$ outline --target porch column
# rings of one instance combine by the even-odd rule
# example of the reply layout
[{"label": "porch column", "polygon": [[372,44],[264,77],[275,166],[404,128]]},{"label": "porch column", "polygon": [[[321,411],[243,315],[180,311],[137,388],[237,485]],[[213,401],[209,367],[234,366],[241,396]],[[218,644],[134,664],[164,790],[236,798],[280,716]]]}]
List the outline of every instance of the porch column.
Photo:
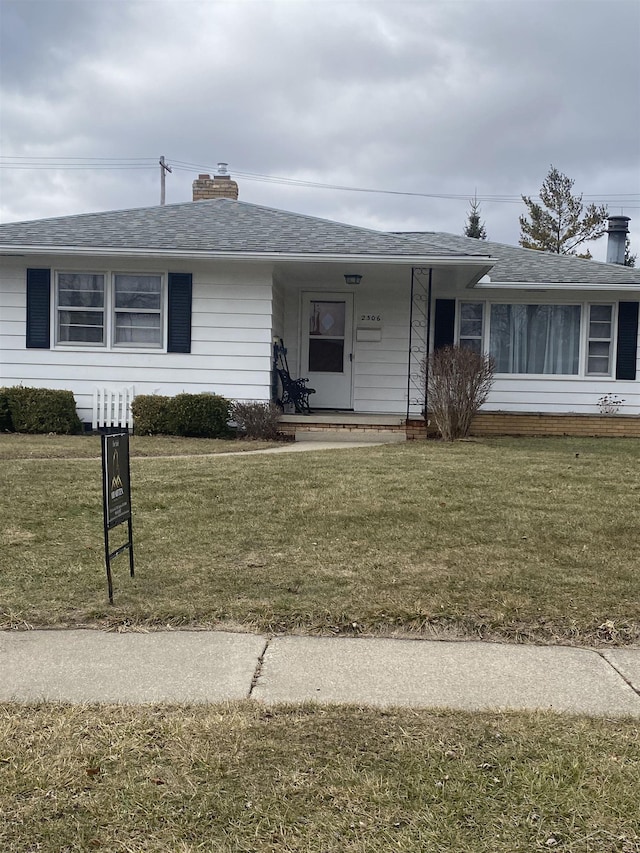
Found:
[{"label": "porch column", "polygon": [[411,291],[410,314],[406,417],[408,422],[412,413],[412,408],[420,407],[424,416],[426,416],[427,406],[428,366],[427,360],[430,348],[432,289],[433,268],[412,267],[411,278]]}]

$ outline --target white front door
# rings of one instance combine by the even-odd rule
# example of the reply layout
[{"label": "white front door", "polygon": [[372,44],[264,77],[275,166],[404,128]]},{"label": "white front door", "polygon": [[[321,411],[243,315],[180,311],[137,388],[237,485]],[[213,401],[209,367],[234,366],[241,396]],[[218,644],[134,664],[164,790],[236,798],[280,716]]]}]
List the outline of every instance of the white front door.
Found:
[{"label": "white front door", "polygon": [[302,338],[300,375],[309,379],[308,385],[317,391],[310,399],[311,408],[352,409],[352,387],[353,293],[304,293],[302,303]]}]

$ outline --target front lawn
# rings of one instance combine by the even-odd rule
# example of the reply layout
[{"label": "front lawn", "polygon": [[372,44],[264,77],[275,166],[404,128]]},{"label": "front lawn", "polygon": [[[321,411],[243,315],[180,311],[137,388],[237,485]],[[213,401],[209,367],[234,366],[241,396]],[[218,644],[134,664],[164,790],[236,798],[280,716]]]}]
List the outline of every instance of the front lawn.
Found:
[{"label": "front lawn", "polygon": [[[29,441],[17,436],[1,436],[0,511],[0,623],[9,626],[42,625],[236,626],[262,631],[401,634],[478,637],[601,645],[640,642],[640,442],[634,440],[576,439],[492,439],[454,443],[410,442],[405,445],[241,457],[131,458],[136,576],[129,580],[126,555],[114,561],[115,607],[107,603],[103,553],[100,460],[29,458]],[[123,527],[112,534],[115,546]]]},{"label": "front lawn", "polygon": [[464,713],[309,706],[270,708],[244,703],[230,706],[0,706],[0,848],[4,851],[160,853],[211,851],[225,853],[349,853],[451,851],[470,853],[511,853],[555,850],[576,853],[638,853],[640,849],[640,737],[636,723],[539,714]]},{"label": "front lawn", "polygon": [[[99,435],[90,434],[81,436],[55,435],[0,434],[0,460],[35,459],[82,459],[99,458],[101,454],[101,440]],[[246,451],[281,446],[276,442],[230,439],[226,440],[218,439],[185,438],[173,436],[140,436],[132,435],[130,439],[130,457],[201,455]]]}]

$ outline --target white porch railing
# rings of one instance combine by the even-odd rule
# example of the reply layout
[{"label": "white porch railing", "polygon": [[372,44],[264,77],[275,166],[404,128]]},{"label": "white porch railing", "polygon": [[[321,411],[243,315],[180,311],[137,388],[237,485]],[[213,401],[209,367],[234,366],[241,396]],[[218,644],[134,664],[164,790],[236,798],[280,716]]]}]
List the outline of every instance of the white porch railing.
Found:
[{"label": "white porch railing", "polygon": [[133,430],[133,417],[131,405],[135,396],[134,387],[130,387],[115,389],[103,387],[99,387],[94,390],[92,428],[94,430],[105,427],[120,427]]}]

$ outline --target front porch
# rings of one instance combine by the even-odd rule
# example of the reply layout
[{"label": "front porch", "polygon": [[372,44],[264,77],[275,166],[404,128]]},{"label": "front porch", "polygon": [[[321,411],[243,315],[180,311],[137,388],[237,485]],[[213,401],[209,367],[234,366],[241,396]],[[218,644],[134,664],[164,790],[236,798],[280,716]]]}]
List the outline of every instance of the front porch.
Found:
[{"label": "front porch", "polygon": [[405,441],[407,437],[407,423],[406,414],[380,414],[333,410],[313,411],[309,414],[283,414],[280,418],[280,431],[284,436],[294,437],[296,441],[329,441],[333,440],[361,442],[369,440],[388,443]]}]

